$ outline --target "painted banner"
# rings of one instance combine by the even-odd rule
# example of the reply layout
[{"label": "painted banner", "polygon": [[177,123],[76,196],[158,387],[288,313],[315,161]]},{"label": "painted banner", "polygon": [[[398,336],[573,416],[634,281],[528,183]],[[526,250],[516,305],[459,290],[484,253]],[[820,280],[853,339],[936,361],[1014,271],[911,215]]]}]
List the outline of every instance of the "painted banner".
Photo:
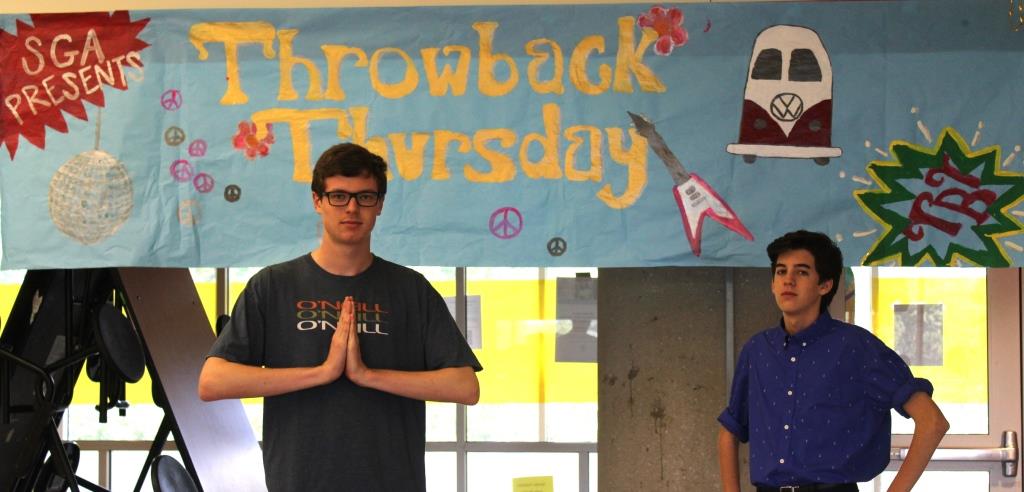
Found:
[{"label": "painted banner", "polygon": [[247,10],[141,11],[0,16],[0,218],[4,268],[123,266],[258,266],[291,258],[315,248],[321,228],[309,191],[312,165],[323,149],[350,140],[381,154],[389,164],[388,194],[373,239],[373,252],[402,264],[458,266],[766,266],[765,246],[774,238],[795,228],[823,231],[836,240],[850,265],[1021,266],[1024,262],[1024,171],[1020,112],[1024,105],[1024,1],[924,1],[733,4],[585,5]]}]

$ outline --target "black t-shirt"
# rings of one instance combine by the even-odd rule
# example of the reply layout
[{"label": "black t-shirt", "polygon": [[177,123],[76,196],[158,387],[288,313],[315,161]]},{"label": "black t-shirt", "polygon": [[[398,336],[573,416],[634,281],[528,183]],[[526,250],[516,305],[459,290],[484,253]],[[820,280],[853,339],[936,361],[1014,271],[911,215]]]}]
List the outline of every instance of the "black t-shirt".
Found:
[{"label": "black t-shirt", "polygon": [[[309,254],[262,270],[251,279],[234,307],[231,318],[208,355],[243,364],[275,368],[317,366],[325,360],[336,325],[340,323],[342,302],[347,295],[356,301],[356,321],[363,361],[368,367],[413,371],[469,366],[478,371],[482,369],[448,311],[445,301],[420,273],[376,257],[366,271],[351,277],[333,275],[321,269]],[[264,399],[264,459],[269,491],[424,491],[425,403],[356,385],[343,376],[330,384]]]}]

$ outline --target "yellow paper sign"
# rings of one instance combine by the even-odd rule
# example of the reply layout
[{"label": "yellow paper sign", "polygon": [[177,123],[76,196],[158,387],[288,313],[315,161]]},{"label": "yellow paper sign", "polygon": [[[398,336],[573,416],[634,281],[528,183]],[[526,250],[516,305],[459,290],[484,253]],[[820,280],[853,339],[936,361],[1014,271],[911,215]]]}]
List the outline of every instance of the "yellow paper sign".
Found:
[{"label": "yellow paper sign", "polygon": [[535,477],[521,477],[513,479],[513,492],[553,492],[553,476],[537,476]]}]

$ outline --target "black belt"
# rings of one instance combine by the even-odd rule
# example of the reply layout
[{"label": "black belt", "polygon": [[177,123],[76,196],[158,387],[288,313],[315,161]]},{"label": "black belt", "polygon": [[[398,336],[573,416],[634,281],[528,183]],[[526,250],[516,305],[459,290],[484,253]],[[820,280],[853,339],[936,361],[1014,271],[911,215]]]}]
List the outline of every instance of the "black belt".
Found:
[{"label": "black belt", "polygon": [[859,487],[854,483],[846,483],[842,484],[813,484],[775,487],[769,487],[757,486],[757,492],[804,492],[819,491],[842,492],[857,492]]}]

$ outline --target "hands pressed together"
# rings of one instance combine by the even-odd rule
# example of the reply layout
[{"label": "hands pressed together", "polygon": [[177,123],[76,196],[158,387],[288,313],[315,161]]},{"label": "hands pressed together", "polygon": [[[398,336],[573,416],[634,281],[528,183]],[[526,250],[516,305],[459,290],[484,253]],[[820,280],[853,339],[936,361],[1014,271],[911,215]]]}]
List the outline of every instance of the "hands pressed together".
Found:
[{"label": "hands pressed together", "polygon": [[313,370],[318,373],[316,379],[319,385],[329,384],[344,376],[358,386],[377,390],[412,399],[460,403],[470,405],[475,404],[479,399],[479,382],[472,367],[446,367],[432,370],[406,371],[381,368],[369,368],[363,362],[355,317],[355,304],[352,297],[346,297],[343,303],[340,323],[332,337],[328,354],[324,362]]},{"label": "hands pressed together", "polygon": [[354,299],[350,296],[346,296],[343,302],[341,319],[333,336],[327,357],[321,367],[325,372],[325,384],[335,381],[343,375],[356,384],[361,385],[369,371],[362,360],[355,318],[355,310]]}]

